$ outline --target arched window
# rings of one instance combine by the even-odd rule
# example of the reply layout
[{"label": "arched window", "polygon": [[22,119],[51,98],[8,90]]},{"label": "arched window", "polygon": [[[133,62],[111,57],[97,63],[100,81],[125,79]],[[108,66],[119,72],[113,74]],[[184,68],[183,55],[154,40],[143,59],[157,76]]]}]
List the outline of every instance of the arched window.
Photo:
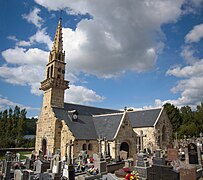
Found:
[{"label": "arched window", "polygon": [[48,67],[47,74],[47,78],[49,78],[50,71],[50,67]]},{"label": "arched window", "polygon": [[85,144],[82,145],[82,150],[87,150],[87,145]]},{"label": "arched window", "polygon": [[90,142],[88,145],[88,150],[92,150],[93,148],[92,144]]},{"label": "arched window", "polygon": [[165,125],[163,125],[162,130],[162,142],[166,141],[166,129]]},{"label": "arched window", "polygon": [[50,72],[51,76],[50,77],[54,76],[53,75],[53,64],[51,67],[51,74]]}]

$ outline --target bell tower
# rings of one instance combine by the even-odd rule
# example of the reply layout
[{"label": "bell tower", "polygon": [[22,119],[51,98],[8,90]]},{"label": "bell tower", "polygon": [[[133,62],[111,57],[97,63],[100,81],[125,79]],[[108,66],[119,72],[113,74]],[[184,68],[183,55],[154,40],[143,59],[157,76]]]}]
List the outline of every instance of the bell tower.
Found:
[{"label": "bell tower", "polygon": [[64,106],[64,91],[69,88],[69,81],[64,80],[65,78],[65,51],[63,51],[62,29],[62,19],[60,18],[58,23],[52,49],[50,52],[48,62],[46,66],[46,78],[45,80],[41,82],[41,85],[40,90],[44,90],[43,107],[41,108],[52,107],[58,107],[63,108]]}]

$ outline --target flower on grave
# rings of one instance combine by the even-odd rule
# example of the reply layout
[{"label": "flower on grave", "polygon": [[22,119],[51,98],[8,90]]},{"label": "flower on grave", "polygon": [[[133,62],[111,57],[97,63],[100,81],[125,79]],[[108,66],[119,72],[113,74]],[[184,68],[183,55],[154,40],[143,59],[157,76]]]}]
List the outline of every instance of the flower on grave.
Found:
[{"label": "flower on grave", "polygon": [[93,157],[90,157],[89,160],[90,163],[93,163],[94,161]]},{"label": "flower on grave", "polygon": [[93,166],[91,166],[88,170],[88,174],[93,175],[97,175],[99,173],[98,168],[97,168]]},{"label": "flower on grave", "polygon": [[138,180],[138,173],[136,171],[132,171],[131,173],[126,174],[125,179],[126,180]]}]

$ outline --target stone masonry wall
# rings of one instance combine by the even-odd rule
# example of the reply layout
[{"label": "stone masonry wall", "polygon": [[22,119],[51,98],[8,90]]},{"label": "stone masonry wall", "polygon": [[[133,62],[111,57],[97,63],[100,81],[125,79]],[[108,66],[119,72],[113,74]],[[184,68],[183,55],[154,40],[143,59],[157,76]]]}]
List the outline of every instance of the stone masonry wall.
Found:
[{"label": "stone masonry wall", "polygon": [[39,118],[37,122],[36,138],[35,149],[37,152],[38,154],[39,150],[42,150],[42,140],[45,139],[47,144],[47,154],[52,153],[52,154],[54,153],[56,144],[55,143],[55,137],[56,133],[55,129],[56,123],[56,119],[54,116],[54,112],[53,114],[52,108],[48,107],[43,107]]},{"label": "stone masonry wall", "polygon": [[[124,119],[121,125],[115,140],[116,143],[118,139],[121,142],[119,143],[126,142],[129,146],[129,157],[133,157],[136,153],[137,152],[136,148],[137,149],[136,145],[137,145],[136,137],[136,133],[134,132],[131,124],[129,120],[129,118],[127,114],[125,114],[124,117]],[[116,146],[114,143],[115,150],[116,152]]]},{"label": "stone masonry wall", "polygon": [[154,131],[154,127],[145,127],[141,128],[133,128],[134,132],[139,136],[141,131],[143,131],[143,134],[147,136],[145,137],[143,137],[143,147],[144,149],[148,147],[149,146],[155,146],[155,140]]}]

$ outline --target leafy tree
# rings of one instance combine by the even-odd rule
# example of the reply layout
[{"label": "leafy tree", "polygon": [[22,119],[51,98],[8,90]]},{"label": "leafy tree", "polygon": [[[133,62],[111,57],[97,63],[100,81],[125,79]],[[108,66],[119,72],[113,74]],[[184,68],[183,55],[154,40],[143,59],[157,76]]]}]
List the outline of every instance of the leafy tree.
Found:
[{"label": "leafy tree", "polygon": [[192,107],[187,106],[183,106],[182,108],[181,106],[180,113],[182,120],[182,124],[187,124],[192,122],[193,121],[194,123],[194,113],[191,108]]},{"label": "leafy tree", "polygon": [[194,116],[196,124],[198,127],[198,133],[203,132],[203,103],[202,103],[195,108],[197,109]]},{"label": "leafy tree", "polygon": [[[9,110],[5,110],[1,112],[0,113],[0,140],[0,147],[18,147],[22,146],[24,142],[23,138],[25,131],[26,114],[27,113],[25,109],[22,109],[21,111],[20,107],[16,106],[13,111],[11,108]],[[29,144],[28,142],[25,143]],[[34,127],[36,126],[35,124]]]},{"label": "leafy tree", "polygon": [[182,123],[182,120],[179,109],[172,104],[168,103],[167,102],[164,106],[164,107],[169,118],[171,122],[173,129],[173,133],[179,132],[178,131],[178,130]]}]

